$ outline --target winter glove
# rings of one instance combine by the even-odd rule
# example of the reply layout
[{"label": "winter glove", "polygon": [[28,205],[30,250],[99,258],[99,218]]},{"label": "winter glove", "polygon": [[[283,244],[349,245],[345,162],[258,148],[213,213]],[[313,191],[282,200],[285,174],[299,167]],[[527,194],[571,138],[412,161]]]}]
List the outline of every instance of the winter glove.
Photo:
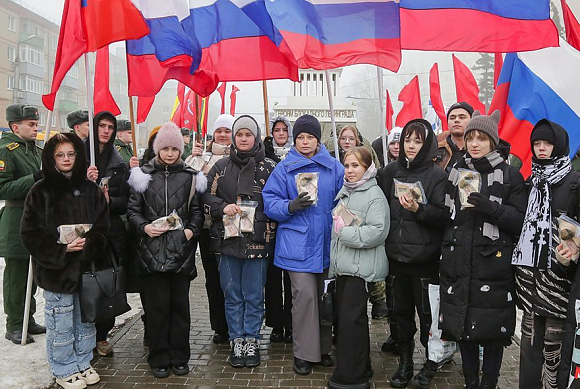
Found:
[{"label": "winter glove", "polygon": [[341,229],[345,227],[345,223],[342,217],[340,216],[333,216],[333,221],[334,221],[333,225],[334,231],[337,235],[339,233]]},{"label": "winter glove", "polygon": [[468,196],[467,202],[473,205],[475,211],[488,215],[493,215],[497,211],[499,204],[491,200],[483,194],[477,192],[473,192]]},{"label": "winter glove", "polygon": [[42,170],[38,170],[33,173],[33,178],[35,182],[36,182],[42,179],[43,178],[43,174]]},{"label": "winter glove", "polygon": [[310,199],[307,192],[302,192],[293,200],[288,204],[288,211],[292,214],[296,212],[297,211],[304,210],[308,208],[313,205],[314,201]]}]

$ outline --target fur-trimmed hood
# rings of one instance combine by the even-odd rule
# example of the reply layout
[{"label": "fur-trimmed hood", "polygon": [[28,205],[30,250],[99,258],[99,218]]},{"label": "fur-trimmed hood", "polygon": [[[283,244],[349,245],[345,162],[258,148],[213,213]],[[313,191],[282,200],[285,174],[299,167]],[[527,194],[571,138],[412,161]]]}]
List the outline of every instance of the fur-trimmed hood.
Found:
[{"label": "fur-trimmed hood", "polygon": [[[86,163],[85,148],[83,142],[75,133],[60,133],[47,141],[42,154],[42,170],[45,183],[50,186],[71,186],[77,188],[81,186],[86,179],[87,161]],[[63,136],[67,142],[72,143],[76,156],[71,178],[69,179],[56,169],[54,156],[57,146],[63,143]]]}]

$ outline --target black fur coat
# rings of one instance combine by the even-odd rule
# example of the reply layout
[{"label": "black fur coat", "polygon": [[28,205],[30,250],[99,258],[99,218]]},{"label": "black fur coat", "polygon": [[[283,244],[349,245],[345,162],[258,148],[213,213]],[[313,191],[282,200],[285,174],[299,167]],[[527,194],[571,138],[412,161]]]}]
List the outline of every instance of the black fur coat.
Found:
[{"label": "black fur coat", "polygon": [[[57,143],[56,139],[50,139],[47,143],[42,155],[42,169],[45,177],[33,186],[26,199],[20,231],[25,248],[32,255],[35,283],[44,289],[57,293],[77,293],[81,275],[91,261],[101,263],[107,252],[108,207],[101,189],[94,183],[86,179],[86,167],[84,147],[81,140],[74,134],[62,134],[57,136],[64,136],[72,143],[77,154],[70,179],[56,170],[53,157]],[[65,244],[56,243],[59,237],[58,226],[67,224],[91,224],[92,226],[85,236],[86,240],[83,251],[67,253]]]}]

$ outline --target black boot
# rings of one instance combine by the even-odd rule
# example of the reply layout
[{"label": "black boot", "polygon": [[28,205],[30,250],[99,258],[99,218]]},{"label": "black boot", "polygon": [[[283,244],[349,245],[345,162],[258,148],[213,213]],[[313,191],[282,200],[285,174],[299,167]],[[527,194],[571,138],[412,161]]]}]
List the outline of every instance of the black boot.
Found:
[{"label": "black boot", "polygon": [[477,373],[473,374],[467,373],[464,372],[465,386],[466,389],[479,389],[479,374]]},{"label": "black boot", "polygon": [[484,374],[482,377],[479,389],[496,389],[497,385],[498,379],[496,376],[495,378]]},{"label": "black boot", "polygon": [[386,301],[377,301],[372,303],[372,309],[371,314],[373,319],[382,319],[386,317],[387,317],[389,311],[387,306]]},{"label": "black boot", "polygon": [[388,338],[382,345],[381,350],[384,352],[393,352],[394,354],[398,354],[398,348],[397,344],[399,343],[397,341],[392,335],[388,337]]},{"label": "black boot", "polygon": [[418,389],[425,389],[429,388],[430,383],[435,376],[437,371],[438,363],[428,360],[427,360],[423,367],[418,374],[413,377],[410,383],[410,387]]},{"label": "black boot", "polygon": [[400,355],[399,360],[399,366],[397,370],[391,379],[390,385],[394,388],[406,388],[413,375],[413,342],[407,342],[399,341],[398,346]]}]

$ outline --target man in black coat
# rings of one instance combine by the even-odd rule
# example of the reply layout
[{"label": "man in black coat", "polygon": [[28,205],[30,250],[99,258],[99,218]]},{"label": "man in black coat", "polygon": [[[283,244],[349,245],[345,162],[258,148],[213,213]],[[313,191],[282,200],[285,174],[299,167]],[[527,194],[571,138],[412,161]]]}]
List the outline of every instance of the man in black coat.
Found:
[{"label": "man in black coat", "polygon": [[[126,213],[129,194],[129,188],[127,181],[129,172],[126,163],[114,146],[117,129],[117,122],[115,116],[107,110],[96,114],[93,120],[94,126],[94,142],[95,164],[87,168],[87,177],[101,186],[109,206],[109,219],[110,223],[109,236],[123,264],[125,260],[126,229],[120,216]],[[114,327],[114,319],[106,323],[96,323],[97,331],[97,352],[102,356],[112,353],[112,347],[106,340],[108,332]],[[88,157],[90,165],[90,143],[88,138],[85,142]]]}]

